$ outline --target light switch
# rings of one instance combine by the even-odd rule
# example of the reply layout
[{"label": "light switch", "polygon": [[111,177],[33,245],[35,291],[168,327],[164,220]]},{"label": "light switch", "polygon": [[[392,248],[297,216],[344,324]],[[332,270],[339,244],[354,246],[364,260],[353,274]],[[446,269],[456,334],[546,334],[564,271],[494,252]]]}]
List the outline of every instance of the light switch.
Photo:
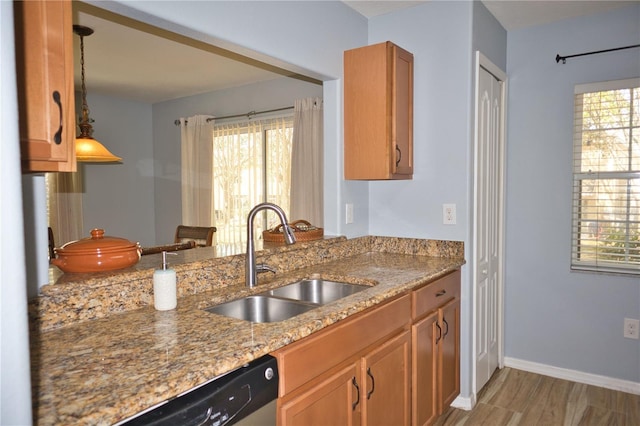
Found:
[{"label": "light switch", "polygon": [[353,205],[352,203],[348,203],[346,204],[345,215],[345,222],[346,224],[350,224],[353,223]]}]

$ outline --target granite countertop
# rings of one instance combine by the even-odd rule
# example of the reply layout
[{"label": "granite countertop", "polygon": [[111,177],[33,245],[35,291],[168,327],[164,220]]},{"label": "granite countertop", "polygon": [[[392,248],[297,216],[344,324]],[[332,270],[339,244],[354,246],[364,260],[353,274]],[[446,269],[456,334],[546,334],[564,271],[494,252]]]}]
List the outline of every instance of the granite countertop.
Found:
[{"label": "granite countertop", "polygon": [[[116,423],[242,365],[343,319],[456,269],[464,264],[462,243],[450,242],[443,256],[436,256],[415,247],[428,240],[391,240],[392,247],[399,241],[411,249],[388,250],[388,240],[368,239],[365,245],[348,242],[350,255],[331,256],[331,248],[322,252],[329,255],[323,263],[310,264],[273,275],[260,274],[257,288],[248,290],[240,279],[219,288],[214,288],[192,294],[182,293],[175,311],[156,311],[152,304],[90,320],[80,321],[53,328],[41,327],[48,322],[40,322],[41,332],[32,332],[32,376],[35,420],[38,425],[69,424],[107,425]],[[203,308],[286,284],[315,274],[323,278],[370,285],[371,288],[281,322],[256,324],[205,312]]]}]

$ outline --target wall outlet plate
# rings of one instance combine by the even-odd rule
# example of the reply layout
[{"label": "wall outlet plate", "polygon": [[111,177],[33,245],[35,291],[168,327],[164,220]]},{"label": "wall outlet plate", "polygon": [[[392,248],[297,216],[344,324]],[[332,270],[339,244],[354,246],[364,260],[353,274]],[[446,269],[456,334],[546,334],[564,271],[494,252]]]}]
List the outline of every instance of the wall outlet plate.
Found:
[{"label": "wall outlet plate", "polygon": [[443,204],[443,224],[448,225],[455,225],[456,223],[456,204]]},{"label": "wall outlet plate", "polygon": [[640,324],[640,320],[636,319],[624,318],[624,332],[623,334],[625,338],[638,339],[640,338],[639,333]]}]

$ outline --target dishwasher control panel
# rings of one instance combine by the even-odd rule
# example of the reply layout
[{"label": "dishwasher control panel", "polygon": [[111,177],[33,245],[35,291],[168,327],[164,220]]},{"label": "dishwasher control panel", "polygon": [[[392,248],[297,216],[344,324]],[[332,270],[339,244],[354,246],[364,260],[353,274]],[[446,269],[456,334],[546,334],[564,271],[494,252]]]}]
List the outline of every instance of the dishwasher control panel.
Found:
[{"label": "dishwasher control panel", "polygon": [[130,426],[161,426],[165,425],[204,426],[223,426],[232,425],[277,398],[278,394],[278,383],[279,379],[276,359],[270,355],[266,355],[232,372],[173,399],[163,404],[119,424]]}]

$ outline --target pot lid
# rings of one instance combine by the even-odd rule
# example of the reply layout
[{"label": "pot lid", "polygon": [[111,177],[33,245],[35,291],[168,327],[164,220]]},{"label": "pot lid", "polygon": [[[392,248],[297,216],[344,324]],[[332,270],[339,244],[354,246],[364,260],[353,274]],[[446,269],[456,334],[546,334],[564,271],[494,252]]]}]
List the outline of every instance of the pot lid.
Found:
[{"label": "pot lid", "polygon": [[130,241],[124,238],[110,236],[106,236],[104,229],[96,228],[90,231],[91,237],[69,242],[65,244],[55,251],[58,253],[73,254],[104,253],[135,249],[137,249],[138,244]]}]

